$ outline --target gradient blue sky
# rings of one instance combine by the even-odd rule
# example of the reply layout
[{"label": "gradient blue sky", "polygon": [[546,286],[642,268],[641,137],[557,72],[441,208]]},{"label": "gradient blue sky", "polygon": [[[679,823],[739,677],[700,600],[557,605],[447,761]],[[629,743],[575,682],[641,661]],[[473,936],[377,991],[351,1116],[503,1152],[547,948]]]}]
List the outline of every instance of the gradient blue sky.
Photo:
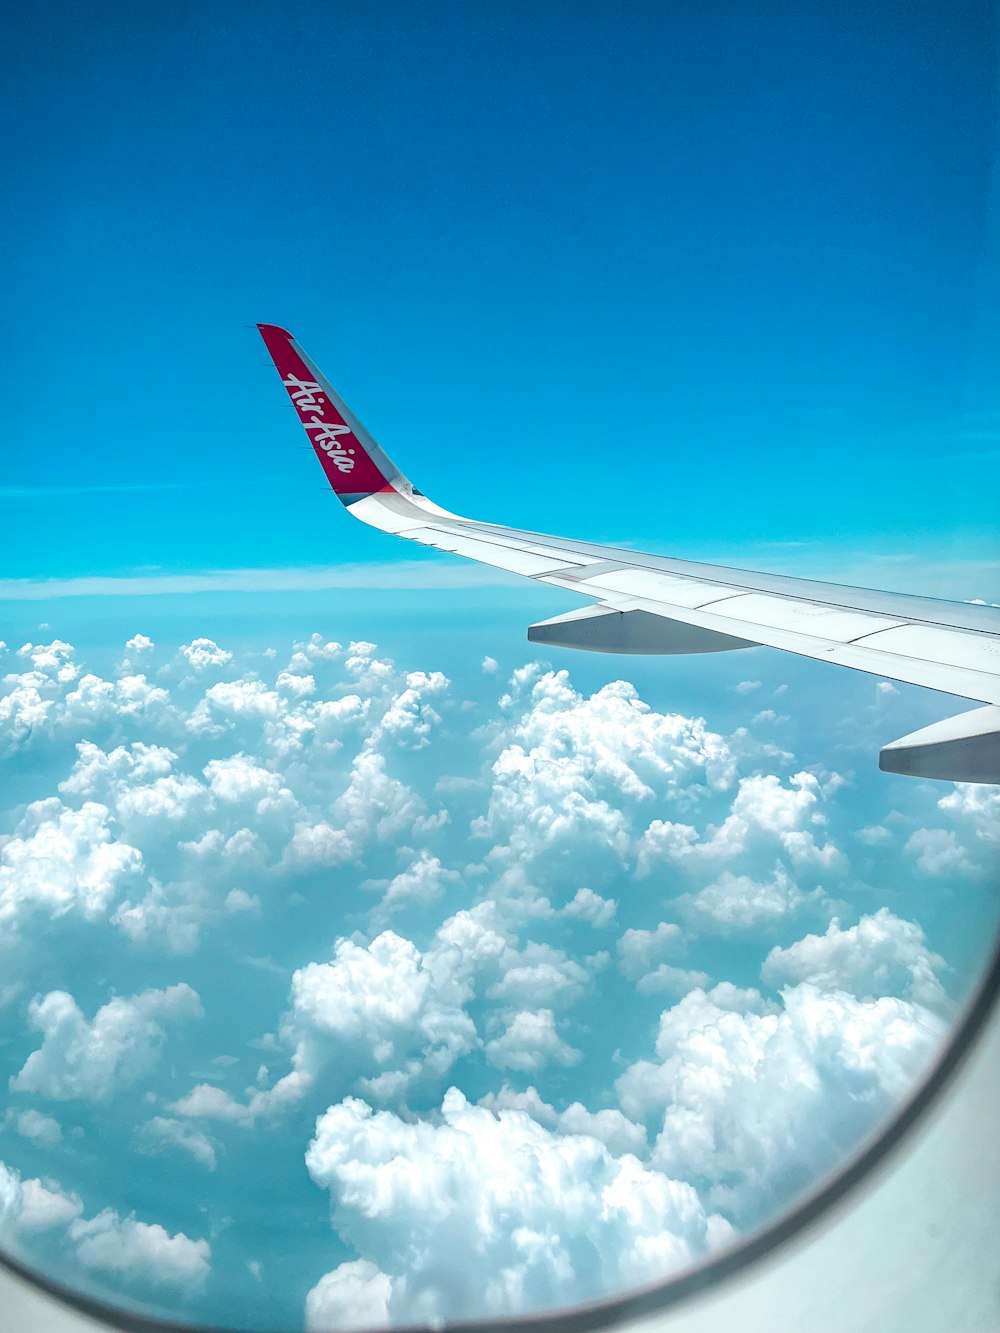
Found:
[{"label": "gradient blue sky", "polygon": [[9,269],[4,344],[6,574],[19,577],[303,564],[410,557],[372,534],[343,528],[301,443],[251,324],[268,319],[290,326],[405,470],[442,503],[515,524],[726,559],[751,544],[805,540],[821,546],[799,559],[778,551],[768,563],[836,575],[846,549],[982,557],[995,516],[1000,410],[996,382],[996,219],[990,177],[995,131],[995,22],[985,4],[654,5],[302,5],[23,6],[6,23],[4,141],[17,199],[0,224]]}]

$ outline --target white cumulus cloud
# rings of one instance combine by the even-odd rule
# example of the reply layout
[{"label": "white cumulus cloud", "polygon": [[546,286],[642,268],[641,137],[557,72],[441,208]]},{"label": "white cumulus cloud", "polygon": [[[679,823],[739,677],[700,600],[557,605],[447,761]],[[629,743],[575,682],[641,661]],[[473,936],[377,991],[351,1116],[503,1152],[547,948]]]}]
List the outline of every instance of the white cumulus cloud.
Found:
[{"label": "white cumulus cloud", "polygon": [[826,993],[803,983],[784,992],[781,1007],[767,1006],[757,995],[720,987],[707,994],[697,989],[661,1015],[655,1059],[635,1062],[616,1081],[622,1109],[633,1120],[646,1123],[657,1133],[651,1161],[664,1172],[680,1174],[700,1185],[708,1200],[742,1226],[760,1221],[837,1163],[898,1104],[945,1034],[944,1024],[922,1006],[892,996],[862,1001],[842,992]]},{"label": "white cumulus cloud", "polygon": [[116,997],[99,1009],[89,1024],[70,993],[55,990],[30,1002],[28,1014],[29,1026],[43,1034],[42,1046],[31,1054],[20,1071],[10,1081],[15,1092],[38,1093],[58,1101],[78,1099],[99,1102],[107,1100],[123,1086],[137,1081],[155,1066],[166,1035],[163,1024],[201,1017],[200,997],[183,983],[160,990],[148,990],[130,998]]},{"label": "white cumulus cloud", "polygon": [[822,901],[821,890],[805,895],[782,866],[778,864],[769,880],[757,881],[746,875],[737,875],[728,870],[696,894],[679,896],[674,905],[691,924],[702,930],[730,933],[756,929],[795,915],[808,905],[819,905]]},{"label": "white cumulus cloud", "polygon": [[12,1124],[18,1134],[44,1147],[53,1147],[62,1140],[62,1128],[57,1120],[34,1109],[28,1109],[18,1112],[12,1108],[6,1113],[5,1122]]},{"label": "white cumulus cloud", "polygon": [[[348,1275],[360,1285],[352,1293],[364,1315],[384,1307],[391,1322],[439,1322],[475,1316],[502,1317],[593,1298],[663,1276],[684,1265],[731,1232],[721,1218],[707,1214],[692,1186],[643,1167],[630,1153],[618,1158],[590,1134],[556,1134],[522,1111],[474,1107],[454,1088],[444,1098],[438,1123],[405,1120],[352,1098],[330,1108],[319,1120],[305,1160],[315,1182],[331,1191],[334,1224],[369,1266]],[[320,1303],[322,1283],[314,1289],[314,1306]]]},{"label": "white cumulus cloud", "polygon": [[226,665],[232,661],[233,654],[217,645],[212,639],[202,637],[196,638],[190,643],[181,646],[179,652],[193,668],[200,671],[210,667],[216,667]]},{"label": "white cumulus cloud", "polygon": [[587,887],[581,887],[562,910],[562,915],[567,918],[583,921],[596,928],[607,926],[613,922],[617,911],[617,903],[614,899],[602,897]]},{"label": "white cumulus cloud", "polygon": [[918,868],[928,875],[941,876],[956,874],[967,875],[975,872],[975,866],[966,850],[959,841],[954,831],[942,829],[919,829],[909,837],[904,850],[913,857]]},{"label": "white cumulus cloud", "polygon": [[567,1066],[580,1060],[580,1052],[571,1046],[558,1033],[552,1009],[518,1011],[511,1017],[504,1032],[498,1037],[487,1043],[486,1050],[487,1059],[498,1068],[530,1072],[537,1072],[552,1063]]},{"label": "white cumulus cloud", "polygon": [[157,1116],[137,1128],[135,1136],[137,1146],[140,1152],[150,1155],[158,1155],[172,1148],[182,1151],[211,1171],[216,1168],[216,1144],[209,1136],[189,1123],[169,1117]]},{"label": "white cumulus cloud", "polygon": [[68,809],[55,796],[29,805],[14,834],[0,850],[0,922],[12,927],[34,908],[56,917],[74,912],[91,921],[105,914],[124,884],[141,872],[144,863],[139,849],[115,837],[109,808],[96,802],[85,802],[79,810]]},{"label": "white cumulus cloud", "polygon": [[425,958],[411,941],[387,930],[365,947],[343,938],[336,945],[333,959],[327,963],[312,963],[295,972],[292,983],[292,1006],[284,1028],[296,1040],[295,1068],[311,1073],[331,1060],[371,1079],[390,1075],[383,1085],[395,1091],[426,1068],[440,1075],[477,1043],[475,1024],[463,1007],[470,995],[466,981],[437,958]]},{"label": "white cumulus cloud", "polygon": [[938,975],[945,966],[943,958],[929,950],[922,928],[915,922],[901,919],[884,907],[864,917],[854,926],[843,929],[835,918],[824,935],[810,934],[786,948],[773,947],[761,968],[761,979],[774,987],[808,981],[825,991],[842,990],[861,998],[898,995],[907,996],[930,1008],[941,1008],[945,995]]},{"label": "white cumulus cloud", "polygon": [[70,1224],[68,1234],[78,1259],[85,1267],[110,1273],[121,1279],[198,1289],[205,1283],[210,1271],[211,1249],[208,1240],[192,1239],[182,1232],[170,1235],[162,1225],[145,1223],[132,1216],[123,1217],[113,1210],[105,1209],[90,1219],[79,1218]]},{"label": "white cumulus cloud", "polygon": [[306,1327],[309,1333],[329,1333],[330,1329],[347,1328],[359,1330],[385,1327],[389,1321],[389,1302],[392,1291],[392,1280],[368,1260],[345,1262],[325,1275],[306,1295]]},{"label": "white cumulus cloud", "polygon": [[47,1184],[38,1179],[27,1179],[22,1182],[22,1202],[17,1221],[19,1231],[41,1231],[66,1226],[83,1213],[83,1205],[78,1195],[63,1193],[52,1181]]}]

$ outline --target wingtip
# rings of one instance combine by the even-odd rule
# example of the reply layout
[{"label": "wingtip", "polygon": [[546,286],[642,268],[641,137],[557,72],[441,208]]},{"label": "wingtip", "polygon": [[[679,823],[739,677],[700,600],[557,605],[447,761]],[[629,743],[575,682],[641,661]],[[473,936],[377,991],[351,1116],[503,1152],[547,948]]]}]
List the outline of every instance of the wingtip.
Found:
[{"label": "wingtip", "polygon": [[275,325],[258,324],[259,331],[313,449],[332,488],[346,505],[391,486],[391,480],[401,475],[360,424],[287,330]]}]

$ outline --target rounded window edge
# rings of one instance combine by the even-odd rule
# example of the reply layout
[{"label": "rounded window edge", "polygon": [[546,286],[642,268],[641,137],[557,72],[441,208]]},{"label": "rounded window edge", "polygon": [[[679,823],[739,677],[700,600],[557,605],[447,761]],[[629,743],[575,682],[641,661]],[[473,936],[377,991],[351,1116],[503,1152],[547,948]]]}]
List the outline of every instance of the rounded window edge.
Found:
[{"label": "rounded window edge", "polygon": [[[963,1006],[954,1029],[925,1074],[887,1124],[868,1139],[854,1155],[772,1221],[698,1263],[662,1281],[584,1305],[496,1319],[458,1321],[445,1325],[453,1333],[501,1333],[514,1327],[524,1333],[586,1333],[677,1310],[692,1299],[739,1276],[758,1263],[777,1254],[787,1243],[802,1239],[895,1154],[945,1092],[971,1054],[991,1015],[1000,1005],[1000,937],[979,982]],[[290,1329],[250,1330],[236,1326],[170,1320],[118,1307],[74,1290],[0,1250],[0,1269],[71,1310],[103,1325],[113,1333],[298,1333]],[[386,1325],[387,1333],[434,1333],[429,1325]],[[335,1333],[354,1333],[352,1325]]]}]

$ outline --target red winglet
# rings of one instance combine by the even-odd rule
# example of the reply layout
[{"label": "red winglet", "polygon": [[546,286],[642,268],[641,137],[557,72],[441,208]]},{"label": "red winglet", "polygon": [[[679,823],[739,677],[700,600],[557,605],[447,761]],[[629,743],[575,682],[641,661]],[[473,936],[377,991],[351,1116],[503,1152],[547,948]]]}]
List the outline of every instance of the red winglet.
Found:
[{"label": "red winglet", "polygon": [[346,505],[389,486],[397,471],[289,333],[276,325],[258,324],[258,328],[331,487]]}]

